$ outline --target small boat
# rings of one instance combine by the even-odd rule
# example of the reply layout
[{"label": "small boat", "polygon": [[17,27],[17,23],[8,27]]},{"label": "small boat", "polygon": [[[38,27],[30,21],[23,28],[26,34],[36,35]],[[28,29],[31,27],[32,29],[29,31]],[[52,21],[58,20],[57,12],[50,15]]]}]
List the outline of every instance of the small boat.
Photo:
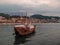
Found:
[{"label": "small boat", "polygon": [[18,35],[23,35],[21,36],[26,35],[36,32],[35,31],[35,27],[37,26],[29,24],[24,24],[26,25],[15,25],[14,30],[15,30],[15,34]]},{"label": "small boat", "polygon": [[[36,32],[35,31],[36,26],[34,24],[33,26],[31,22],[29,23],[27,23],[27,18],[26,21],[24,24],[16,25],[14,26],[15,34],[18,35],[23,35],[21,36],[26,35]],[[27,12],[26,15],[27,17]],[[21,19],[22,19],[22,18],[21,17]]]}]

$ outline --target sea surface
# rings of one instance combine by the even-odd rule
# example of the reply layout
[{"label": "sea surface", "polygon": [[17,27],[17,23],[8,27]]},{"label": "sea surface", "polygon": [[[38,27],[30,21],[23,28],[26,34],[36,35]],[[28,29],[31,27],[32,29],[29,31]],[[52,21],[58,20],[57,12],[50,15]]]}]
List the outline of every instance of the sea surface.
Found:
[{"label": "sea surface", "polygon": [[0,45],[60,45],[60,23],[45,23],[41,24],[36,24],[36,30],[35,28],[36,32],[35,33],[27,36],[22,37],[14,35],[14,25],[0,25]]}]

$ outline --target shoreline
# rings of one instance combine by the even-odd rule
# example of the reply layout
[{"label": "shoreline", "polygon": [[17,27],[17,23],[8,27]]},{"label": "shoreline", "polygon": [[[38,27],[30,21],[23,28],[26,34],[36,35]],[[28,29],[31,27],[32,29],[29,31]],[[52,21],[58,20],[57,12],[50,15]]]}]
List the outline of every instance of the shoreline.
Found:
[{"label": "shoreline", "polygon": [[[0,25],[19,25],[24,23],[0,23]],[[31,23],[34,24],[48,24],[46,23]],[[50,22],[49,24],[51,24]],[[52,24],[54,24],[53,22]]]}]

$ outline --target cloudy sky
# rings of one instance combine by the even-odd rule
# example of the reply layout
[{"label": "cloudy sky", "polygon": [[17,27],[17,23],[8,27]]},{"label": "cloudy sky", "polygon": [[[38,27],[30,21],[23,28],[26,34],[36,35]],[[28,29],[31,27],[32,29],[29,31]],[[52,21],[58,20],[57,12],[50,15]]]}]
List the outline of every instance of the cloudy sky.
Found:
[{"label": "cloudy sky", "polygon": [[37,13],[35,14],[41,14],[51,16],[60,16],[60,0],[0,0],[0,12],[6,12],[4,13],[9,12],[15,12],[26,11],[31,14]]}]

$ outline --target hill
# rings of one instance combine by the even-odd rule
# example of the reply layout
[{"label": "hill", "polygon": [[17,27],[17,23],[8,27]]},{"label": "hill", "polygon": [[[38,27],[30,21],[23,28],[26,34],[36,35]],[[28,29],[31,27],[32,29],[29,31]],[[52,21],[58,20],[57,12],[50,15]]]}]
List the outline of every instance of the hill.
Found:
[{"label": "hill", "polygon": [[40,14],[35,14],[29,17],[32,17],[30,18],[42,19],[50,19],[55,18],[56,19],[60,19],[60,17],[56,16],[44,16]]}]

